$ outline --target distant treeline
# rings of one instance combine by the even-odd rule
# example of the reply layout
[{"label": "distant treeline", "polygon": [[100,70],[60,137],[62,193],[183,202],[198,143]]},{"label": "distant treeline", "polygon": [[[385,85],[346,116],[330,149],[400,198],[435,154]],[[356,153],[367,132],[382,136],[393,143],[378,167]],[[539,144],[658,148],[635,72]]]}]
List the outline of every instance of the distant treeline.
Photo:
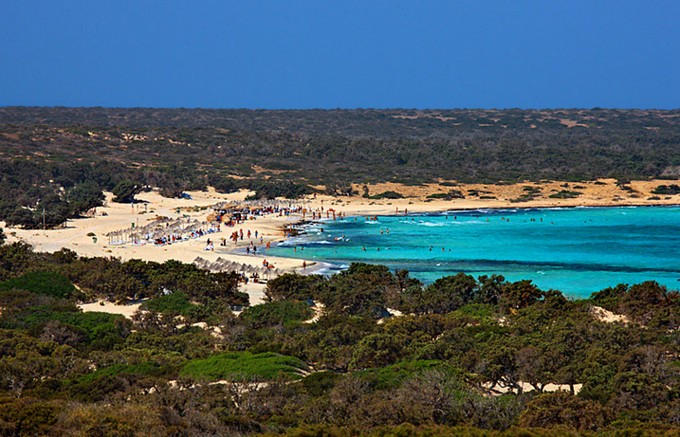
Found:
[{"label": "distant treeline", "polygon": [[[0,108],[0,219],[31,227],[42,221],[42,205],[37,204],[52,196],[70,204],[65,192],[79,185],[111,190],[124,179],[129,186],[161,188],[164,195],[175,196],[188,189],[200,189],[210,184],[225,192],[243,187],[257,189],[257,196],[297,196],[310,192],[309,185],[325,185],[329,193],[349,193],[351,183],[397,182],[417,184],[443,179],[464,182],[499,183],[546,179],[572,181],[609,177],[620,179],[677,178],[680,173],[680,111],[610,110],[601,109],[583,110],[314,110],[304,111],[163,109],[47,108]],[[66,216],[77,215],[82,205],[55,205],[50,211],[62,210]]]},{"label": "distant treeline", "polygon": [[[0,248],[0,435],[136,435],[137,429],[148,435],[245,435],[258,434],[310,436],[374,435],[379,436],[486,435],[574,435],[591,431],[617,435],[676,435],[680,426],[680,295],[653,282],[607,288],[585,300],[569,301],[558,291],[542,291],[529,281],[507,282],[501,275],[474,277],[460,273],[425,286],[405,271],[392,272],[384,266],[352,264],[347,271],[328,277],[287,274],[267,283],[265,304],[247,307],[247,296],[237,291],[235,275],[210,273],[180,262],[159,263],[101,258],[80,258],[67,249],[51,254],[33,252],[29,246],[17,243]],[[132,320],[111,314],[80,311],[76,305],[81,299],[126,301],[148,297]],[[626,318],[614,323],[599,320],[600,307]],[[548,383],[564,384],[564,392],[550,393]],[[231,309],[246,306],[237,317]],[[391,316],[398,309],[404,316]]]}]

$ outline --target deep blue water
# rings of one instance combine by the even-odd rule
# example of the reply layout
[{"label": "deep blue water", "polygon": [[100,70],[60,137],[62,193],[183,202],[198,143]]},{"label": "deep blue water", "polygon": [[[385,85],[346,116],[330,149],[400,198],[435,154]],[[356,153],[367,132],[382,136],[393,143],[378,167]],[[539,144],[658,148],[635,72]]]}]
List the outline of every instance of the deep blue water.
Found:
[{"label": "deep blue water", "polygon": [[652,279],[672,289],[680,288],[680,207],[619,207],[615,208],[521,209],[461,211],[438,214],[399,216],[380,216],[374,221],[359,217],[349,217],[345,220],[318,222],[305,227],[306,234],[286,241],[271,249],[273,255],[310,259],[330,263],[337,269],[356,261],[385,264],[393,269],[407,269],[412,275],[427,283],[443,276],[464,272],[474,276],[500,274],[511,280],[530,279],[543,289],[558,289],[570,296],[587,298],[592,292],[621,283],[632,284]]}]

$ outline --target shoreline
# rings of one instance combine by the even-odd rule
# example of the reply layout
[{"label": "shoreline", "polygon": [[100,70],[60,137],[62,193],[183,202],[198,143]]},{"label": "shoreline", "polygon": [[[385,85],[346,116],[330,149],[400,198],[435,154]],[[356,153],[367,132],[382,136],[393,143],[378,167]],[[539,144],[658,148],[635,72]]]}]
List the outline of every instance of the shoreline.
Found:
[{"label": "shoreline", "polygon": [[[442,277],[462,272],[474,276],[500,274],[513,281],[530,279],[544,289],[558,289],[568,296],[581,298],[593,292],[622,283],[637,284],[646,281],[656,281],[676,291],[680,283],[676,250],[663,255],[642,248],[645,244],[670,238],[665,232],[674,232],[680,205],[660,205],[627,206],[616,205],[603,207],[511,208],[437,212],[433,213],[411,213],[407,216],[390,214],[378,216],[378,223],[359,216],[359,224],[350,216],[337,222],[312,224],[304,236],[276,249],[277,254],[299,259],[303,257],[330,263],[333,270],[343,271],[353,262],[386,265],[391,271],[405,269],[427,285]],[[634,230],[636,243],[631,243],[631,249],[609,249],[595,242],[608,241],[617,248],[620,243],[627,248],[626,237],[629,224],[636,229],[638,225],[650,231]],[[518,235],[522,244],[513,250],[515,239],[509,235]],[[503,220],[518,224],[510,228],[503,228]],[[657,255],[662,265],[651,262]],[[600,246],[597,250],[588,249],[590,244]],[[383,227],[388,229],[387,236],[383,236]],[[452,253],[444,254],[444,246]],[[324,276],[335,273],[323,271]],[[478,225],[456,227],[474,223]],[[455,213],[459,222],[453,221]]]},{"label": "shoreline", "polygon": [[[64,228],[46,230],[10,228],[4,227],[8,243],[22,241],[33,246],[37,252],[53,252],[66,248],[82,256],[118,257],[122,260],[138,259],[163,263],[170,259],[192,264],[198,256],[212,262],[221,257],[229,261],[259,267],[265,258],[282,271],[309,274],[324,269],[322,265],[311,268],[312,259],[294,258],[270,255],[262,246],[268,242],[277,244],[287,241],[282,229],[311,222],[333,222],[330,210],[342,217],[391,216],[426,214],[447,214],[480,210],[508,210],[649,207],[667,207],[680,206],[680,195],[662,195],[657,201],[649,197],[660,197],[650,192],[658,186],[676,183],[668,180],[633,181],[623,188],[612,179],[579,183],[551,182],[505,185],[475,184],[442,185],[432,184],[414,187],[391,183],[376,184],[369,187],[372,193],[395,191],[404,197],[393,199],[369,199],[359,196],[334,196],[319,194],[295,200],[279,199],[281,206],[290,204],[304,208],[304,212],[280,216],[273,213],[249,219],[232,227],[222,226],[220,232],[206,234],[200,237],[161,246],[150,244],[108,244],[106,235],[127,228],[134,224],[138,227],[152,223],[162,218],[185,218],[204,222],[212,211],[211,207],[221,202],[242,203],[251,192],[244,190],[227,194],[219,193],[210,187],[207,191],[189,192],[191,199],[164,198],[156,191],[141,193],[135,205],[113,203],[111,193],[106,193],[108,202],[91,217],[68,220]],[[214,250],[205,250],[208,237],[216,243],[238,229],[259,231],[259,238],[239,240],[235,245],[229,240],[224,247],[215,243]],[[465,193],[465,198],[444,199],[427,197],[433,194],[455,190]],[[527,201],[517,202],[511,201],[526,192],[528,187],[540,187],[541,193]],[[577,198],[549,198],[549,194],[565,189],[580,190]],[[256,255],[240,253],[251,240],[261,249]],[[480,198],[472,193],[489,193],[493,199]],[[312,212],[318,213],[319,219],[311,219]],[[302,262],[307,262],[307,270],[303,269]]]}]

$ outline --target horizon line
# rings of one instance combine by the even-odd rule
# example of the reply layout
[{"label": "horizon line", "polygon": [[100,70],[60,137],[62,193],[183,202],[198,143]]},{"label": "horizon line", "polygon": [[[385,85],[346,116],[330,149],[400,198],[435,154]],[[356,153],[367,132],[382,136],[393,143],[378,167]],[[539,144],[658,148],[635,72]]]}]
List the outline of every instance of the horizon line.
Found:
[{"label": "horizon line", "polygon": [[574,111],[594,111],[601,110],[624,111],[679,111],[680,107],[673,108],[633,107],[603,107],[597,106],[588,108],[584,107],[501,107],[420,107],[318,107],[300,108],[282,107],[276,108],[254,107],[202,107],[168,106],[103,106],[99,105],[89,106],[45,105],[0,105],[0,109],[69,109],[143,109],[166,110],[216,110],[265,111],[394,111],[398,110],[407,111],[511,111],[515,110],[526,111],[559,111],[563,110]]}]

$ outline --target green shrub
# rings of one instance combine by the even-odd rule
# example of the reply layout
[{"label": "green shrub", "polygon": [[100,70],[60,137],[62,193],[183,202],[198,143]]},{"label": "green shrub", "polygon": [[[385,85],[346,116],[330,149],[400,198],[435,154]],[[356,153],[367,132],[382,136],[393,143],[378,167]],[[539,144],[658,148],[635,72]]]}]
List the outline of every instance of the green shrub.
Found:
[{"label": "green shrub", "polygon": [[385,192],[374,195],[369,196],[370,199],[400,199],[405,197],[401,194],[397,192],[393,191],[385,191]]},{"label": "green shrub", "polygon": [[20,324],[30,328],[39,328],[51,321],[56,321],[68,327],[74,327],[75,331],[82,332],[93,348],[100,349],[110,349],[116,344],[122,342],[125,335],[127,335],[129,322],[121,315],[98,312],[60,311],[47,306],[30,307],[20,318]]},{"label": "green shrub", "polygon": [[582,193],[576,191],[562,190],[558,192],[550,195],[549,194],[549,198],[564,199],[575,198],[579,197]]},{"label": "green shrub", "polygon": [[657,194],[669,195],[680,194],[680,186],[676,184],[671,184],[673,185],[660,185],[655,188],[652,192],[652,193]]},{"label": "green shrub", "polygon": [[217,355],[204,359],[191,360],[184,365],[180,371],[180,376],[188,377],[203,380],[216,380],[225,379],[230,380],[269,381],[281,376],[287,379],[300,379],[307,370],[307,365],[298,358],[272,353],[253,354],[249,352],[240,352]]},{"label": "green shrub", "polygon": [[359,377],[368,381],[377,389],[384,389],[393,388],[399,386],[402,382],[418,373],[426,370],[438,368],[450,370],[450,366],[438,360],[413,360],[399,362],[388,366],[363,370],[355,372]]},{"label": "green shrub", "polygon": [[302,380],[302,384],[306,391],[312,396],[321,396],[327,393],[332,389],[339,378],[341,378],[341,375],[336,373],[325,371],[313,373]]},{"label": "green shrub", "polygon": [[118,183],[112,190],[114,197],[112,200],[119,203],[130,203],[134,202],[134,198],[141,190],[141,184],[136,183],[130,180],[123,180]]},{"label": "green shrub", "polygon": [[495,309],[493,305],[477,303],[469,303],[457,309],[450,314],[457,316],[470,316],[481,321],[484,320],[495,320]]},{"label": "green shrub", "polygon": [[310,299],[316,299],[317,289],[325,282],[325,278],[320,275],[300,275],[296,273],[287,273],[269,281],[265,290],[266,296],[273,301],[284,300],[296,300],[298,301]]},{"label": "green shrub", "polygon": [[145,310],[159,312],[157,313],[176,315],[188,315],[191,310],[194,306],[189,300],[187,296],[184,292],[174,292],[174,293],[147,301],[143,303],[141,308]]},{"label": "green shrub", "polygon": [[71,298],[77,291],[73,284],[66,278],[58,273],[47,271],[35,271],[26,273],[23,275],[0,283],[0,290],[4,290],[17,289],[24,290],[39,294],[66,299]]},{"label": "green shrub", "polygon": [[240,314],[240,318],[246,323],[253,327],[274,326],[279,324],[284,325],[294,322],[304,321],[310,319],[313,315],[313,311],[306,302],[300,302],[281,301],[279,302],[272,302],[254,306],[246,309]]}]

